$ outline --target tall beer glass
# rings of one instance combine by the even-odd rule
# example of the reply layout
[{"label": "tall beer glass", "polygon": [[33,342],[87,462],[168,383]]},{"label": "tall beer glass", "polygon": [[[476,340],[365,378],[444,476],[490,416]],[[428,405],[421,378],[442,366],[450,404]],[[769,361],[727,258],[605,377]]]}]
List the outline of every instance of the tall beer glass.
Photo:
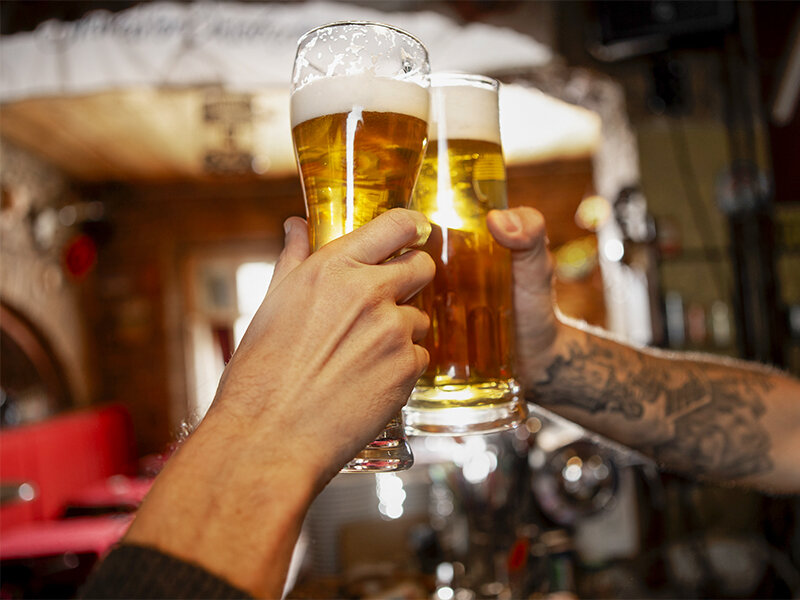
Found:
[{"label": "tall beer glass", "polygon": [[431,79],[431,115],[428,147],[410,208],[423,212],[431,222],[433,230],[425,247],[436,263],[436,278],[418,295],[419,306],[431,317],[431,326],[424,345],[432,356],[427,372],[420,378],[404,411],[407,433],[455,435],[493,432],[514,427],[527,416],[526,405],[514,373],[514,335],[511,261],[510,252],[495,242],[487,227],[487,212],[507,207],[506,182],[499,127],[498,81],[483,76],[455,74],[432,74]]},{"label": "tall beer glass", "polygon": [[[386,210],[408,206],[424,153],[427,137],[429,66],[427,52],[423,45],[409,34],[389,26],[375,23],[353,22],[330,24],[308,32],[300,39],[292,77],[291,116],[294,145],[305,197],[312,251],[367,222]],[[345,467],[345,472],[394,471],[411,467],[413,459],[403,428],[402,415],[398,414],[387,426],[381,435]]]}]

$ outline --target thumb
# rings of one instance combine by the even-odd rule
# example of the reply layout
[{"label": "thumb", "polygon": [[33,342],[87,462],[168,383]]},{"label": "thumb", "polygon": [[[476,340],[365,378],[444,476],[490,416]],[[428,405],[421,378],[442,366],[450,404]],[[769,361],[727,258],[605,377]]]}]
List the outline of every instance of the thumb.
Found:
[{"label": "thumb", "polygon": [[524,386],[532,390],[546,377],[546,368],[552,362],[558,330],[558,320],[556,316],[552,283],[553,265],[547,246],[544,218],[539,212],[529,207],[518,207],[510,210],[494,210],[487,215],[488,227],[498,243],[511,251],[514,286],[514,298],[518,370]]},{"label": "thumb", "polygon": [[285,238],[285,246],[279,257],[274,269],[273,275],[269,285],[268,294],[296,267],[304,261],[310,254],[308,227],[305,220],[299,217],[290,217],[284,222]]},{"label": "thumb", "polygon": [[547,248],[547,241],[544,217],[540,212],[530,207],[519,207],[511,209],[490,211],[487,217],[488,228],[499,244],[511,250],[515,285],[517,295],[530,296],[551,295],[553,267],[551,258]]}]

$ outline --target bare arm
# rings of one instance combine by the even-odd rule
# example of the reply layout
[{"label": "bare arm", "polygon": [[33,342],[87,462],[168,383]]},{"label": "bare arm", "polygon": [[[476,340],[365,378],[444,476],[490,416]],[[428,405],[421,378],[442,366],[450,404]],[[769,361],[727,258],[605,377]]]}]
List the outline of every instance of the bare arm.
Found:
[{"label": "bare arm", "polygon": [[800,380],[757,364],[686,353],[671,353],[634,347],[614,340],[607,334],[560,316],[554,308],[551,285],[552,267],[544,236],[544,222],[539,213],[531,209],[514,209],[510,225],[496,213],[489,222],[498,241],[513,250],[518,346],[521,375],[527,389],[539,403],[584,426],[640,450],[654,458],[663,467],[703,480],[742,484],[766,492],[800,493]]},{"label": "bare arm", "polygon": [[402,406],[428,362],[427,352],[415,342],[424,338],[430,321],[421,311],[402,303],[432,280],[435,265],[423,251],[409,251],[397,257],[397,250],[425,242],[431,228],[420,214],[398,209],[385,213],[358,230],[330,243],[309,257],[306,224],[300,219],[290,218],[291,230],[265,299],[224,372],[214,403],[200,426],[170,460],[140,508],[124,541],[150,547],[196,564],[254,596],[280,598],[291,554],[306,511],[312,500],[343,465],[372,440]]},{"label": "bare arm", "polygon": [[800,383],[780,372],[749,363],[722,360],[715,357],[662,352],[630,347],[579,326],[562,322],[559,330],[555,359],[545,370],[545,376],[531,384],[534,394],[540,403],[577,422],[643,451],[664,467],[699,479],[737,483],[772,492],[800,492]]}]

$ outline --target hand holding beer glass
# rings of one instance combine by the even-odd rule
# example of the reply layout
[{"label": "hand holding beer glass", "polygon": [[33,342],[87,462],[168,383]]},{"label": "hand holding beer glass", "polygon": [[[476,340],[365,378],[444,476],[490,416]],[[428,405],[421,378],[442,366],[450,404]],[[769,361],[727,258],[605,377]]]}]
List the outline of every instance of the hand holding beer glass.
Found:
[{"label": "hand holding beer glass", "polygon": [[[386,210],[408,206],[424,153],[427,136],[429,66],[427,52],[420,42],[408,34],[392,27],[375,23],[354,22],[330,24],[310,31],[299,40],[292,79],[291,98],[291,117],[294,145],[305,198],[312,253],[328,242],[357,228]],[[402,415],[398,414],[387,426],[381,435],[344,468],[345,472],[393,471],[411,467],[413,459],[403,428]]]},{"label": "hand holding beer glass", "polygon": [[431,118],[428,147],[410,208],[422,212],[434,227],[425,247],[436,263],[436,279],[419,293],[417,305],[430,316],[431,326],[424,344],[431,357],[427,372],[420,378],[404,411],[407,433],[454,435],[494,432],[514,427],[524,420],[527,414],[526,405],[514,373],[514,334],[511,262],[510,252],[494,240],[486,225],[489,210],[507,208],[506,181],[499,129],[498,81],[476,75],[432,74],[431,79]]}]

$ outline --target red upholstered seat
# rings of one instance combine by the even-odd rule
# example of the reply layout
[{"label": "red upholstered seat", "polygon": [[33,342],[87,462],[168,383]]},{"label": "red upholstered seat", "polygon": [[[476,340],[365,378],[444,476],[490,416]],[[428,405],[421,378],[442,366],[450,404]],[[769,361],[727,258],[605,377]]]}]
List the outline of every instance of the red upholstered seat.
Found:
[{"label": "red upholstered seat", "polygon": [[69,499],[78,496],[89,485],[101,485],[112,475],[132,475],[136,469],[136,457],[131,419],[126,409],[118,404],[73,412],[37,423],[0,431],[0,479],[4,483],[31,483],[34,487],[37,496],[30,502],[11,503],[0,508],[0,526],[3,530],[28,521],[54,519],[59,517]]},{"label": "red upholstered seat", "polygon": [[0,540],[0,560],[41,557],[62,554],[69,552],[76,554],[93,553],[102,557],[124,534],[132,519],[131,515],[111,516],[43,521],[33,521],[4,530]]},{"label": "red upholstered seat", "polygon": [[0,506],[0,568],[4,572],[0,583],[0,597],[71,597],[88,574],[92,565],[120,540],[132,519],[132,513],[149,489],[151,480],[136,477],[137,462],[131,417],[123,406],[111,405],[64,414],[41,422],[0,431],[0,482],[12,490],[24,482],[32,485],[36,495],[32,501],[13,500]]},{"label": "red upholstered seat", "polygon": [[[35,454],[30,450],[31,438],[11,432],[0,432],[0,481],[6,485],[18,485],[24,483],[32,483],[36,473],[36,465]],[[40,507],[41,499],[35,499],[29,502],[14,502],[0,507],[0,536],[7,528],[37,519],[41,513]]]}]

